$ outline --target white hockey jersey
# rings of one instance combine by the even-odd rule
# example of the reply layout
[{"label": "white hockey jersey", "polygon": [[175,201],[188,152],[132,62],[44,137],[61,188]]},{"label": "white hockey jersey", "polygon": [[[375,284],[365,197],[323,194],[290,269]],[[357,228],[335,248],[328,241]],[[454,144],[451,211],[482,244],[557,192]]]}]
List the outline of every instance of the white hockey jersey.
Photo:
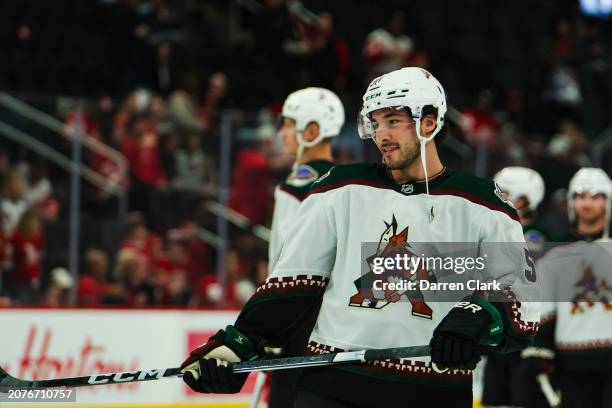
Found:
[{"label": "white hockey jersey", "polygon": [[283,242],[285,240],[290,223],[294,221],[298,210],[302,201],[307,194],[311,184],[333,167],[334,163],[324,160],[313,160],[299,166],[292,171],[284,181],[277,186],[274,193],[275,203],[272,221],[271,232],[268,254],[268,270],[272,271],[279,257]]},{"label": "white hockey jersey", "polygon": [[[483,243],[510,243],[496,257],[494,264],[487,266],[487,275],[501,284],[503,301],[492,303],[504,318],[504,339],[502,347],[512,343],[527,343],[537,329],[540,305],[520,300],[537,300],[537,287],[533,281],[533,265],[528,256],[521,226],[515,209],[502,198],[494,183],[464,173],[447,170],[429,181],[430,195],[425,195],[425,183],[417,182],[398,185],[389,177],[385,166],[376,164],[355,164],[335,167],[314,183],[287,235],[279,260],[270,276],[244,308],[236,324],[239,330],[255,339],[264,338],[276,340],[290,334],[292,327],[308,304],[308,299],[323,295],[316,324],[310,338],[309,351],[313,353],[408,346],[428,344],[434,329],[451,308],[455,302],[436,302],[425,293],[415,297],[402,290],[389,297],[389,291],[359,287],[373,274],[368,273],[369,256],[384,252],[390,247],[416,251],[420,244],[429,243],[472,243],[475,258]],[[471,386],[471,373],[467,370],[452,370],[440,375],[431,369],[428,356],[335,369],[334,377],[341,383],[340,374],[368,378],[370,388],[374,377],[381,389],[396,381]],[[417,274],[418,279],[428,280],[428,274]]]},{"label": "white hockey jersey", "polygon": [[552,249],[538,261],[537,268],[542,280],[542,330],[535,338],[534,345],[557,350],[559,364],[566,370],[595,369],[612,366],[612,241],[600,241],[588,242],[580,241]]}]

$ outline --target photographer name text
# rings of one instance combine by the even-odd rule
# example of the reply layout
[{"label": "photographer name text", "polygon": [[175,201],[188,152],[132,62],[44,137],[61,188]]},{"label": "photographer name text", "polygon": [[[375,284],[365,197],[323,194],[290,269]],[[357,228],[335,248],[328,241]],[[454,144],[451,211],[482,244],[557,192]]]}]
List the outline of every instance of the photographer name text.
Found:
[{"label": "photographer name text", "polygon": [[425,280],[411,281],[402,279],[396,282],[388,282],[382,279],[373,280],[373,284],[372,288],[375,290],[392,291],[398,291],[429,290],[449,290],[453,291],[474,290],[497,291],[501,291],[501,284],[495,280],[486,282],[475,279],[464,282],[432,282]]}]

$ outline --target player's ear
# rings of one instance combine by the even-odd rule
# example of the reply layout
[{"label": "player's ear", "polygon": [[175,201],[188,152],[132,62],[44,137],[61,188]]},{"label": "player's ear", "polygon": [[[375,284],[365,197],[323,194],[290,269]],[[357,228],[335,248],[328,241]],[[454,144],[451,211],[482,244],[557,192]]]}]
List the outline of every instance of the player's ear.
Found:
[{"label": "player's ear", "polygon": [[425,114],[421,120],[421,134],[429,136],[434,130],[436,128],[437,122],[436,116],[432,114]]},{"label": "player's ear", "polygon": [[313,140],[319,136],[319,125],[315,122],[310,122],[306,127],[302,133],[302,137],[304,140],[309,142]]}]

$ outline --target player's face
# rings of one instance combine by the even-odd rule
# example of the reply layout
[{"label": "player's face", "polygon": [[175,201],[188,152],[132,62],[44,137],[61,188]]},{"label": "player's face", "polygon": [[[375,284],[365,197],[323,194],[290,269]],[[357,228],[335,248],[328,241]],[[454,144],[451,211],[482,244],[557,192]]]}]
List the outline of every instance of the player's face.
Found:
[{"label": "player's face", "polygon": [[417,138],[415,124],[414,120],[404,111],[391,108],[392,109],[382,109],[372,113],[372,124],[376,132],[374,141],[381,152],[385,163],[390,169],[397,170],[409,167],[420,155],[420,143]]},{"label": "player's face", "polygon": [[285,154],[291,156],[295,156],[297,153],[298,143],[296,137],[296,121],[290,118],[284,117],[280,128],[278,134],[282,138],[283,144],[283,149]]},{"label": "player's face", "polygon": [[605,217],[606,197],[602,194],[581,193],[574,195],[574,205],[577,219],[591,223],[596,221]]}]

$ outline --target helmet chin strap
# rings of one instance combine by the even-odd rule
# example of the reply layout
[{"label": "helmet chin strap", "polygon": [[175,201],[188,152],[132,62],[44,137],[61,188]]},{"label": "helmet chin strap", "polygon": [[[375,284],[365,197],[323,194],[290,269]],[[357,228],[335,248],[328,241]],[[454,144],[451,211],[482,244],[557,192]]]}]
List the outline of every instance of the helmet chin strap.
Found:
[{"label": "helmet chin strap", "polygon": [[611,205],[610,201],[607,196],[606,198],[605,219],[605,225],[602,237],[605,241],[606,240],[610,238],[610,226],[611,210]]},{"label": "helmet chin strap", "polygon": [[306,148],[312,147],[318,144],[324,137],[320,134],[311,141],[307,141],[303,139],[303,131],[298,131],[300,132],[296,132],[296,139],[298,143],[298,146],[296,154],[296,158],[292,168],[294,169],[298,167],[302,156]]},{"label": "helmet chin strap", "polygon": [[434,139],[435,134],[435,130],[430,137],[426,137],[421,135],[421,118],[417,117],[415,120],[416,133],[420,144],[420,152],[421,162],[424,173],[425,179],[426,193],[426,197],[427,207],[428,215],[428,219],[429,223],[433,222],[435,216],[434,211],[434,207],[429,205],[430,203],[430,194],[429,187],[427,166],[426,147],[427,143]]},{"label": "helmet chin strap", "polygon": [[295,170],[299,165],[302,155],[303,155],[304,147],[303,145],[298,143],[298,145],[296,153],[296,157],[294,162],[292,166],[292,169]]}]

